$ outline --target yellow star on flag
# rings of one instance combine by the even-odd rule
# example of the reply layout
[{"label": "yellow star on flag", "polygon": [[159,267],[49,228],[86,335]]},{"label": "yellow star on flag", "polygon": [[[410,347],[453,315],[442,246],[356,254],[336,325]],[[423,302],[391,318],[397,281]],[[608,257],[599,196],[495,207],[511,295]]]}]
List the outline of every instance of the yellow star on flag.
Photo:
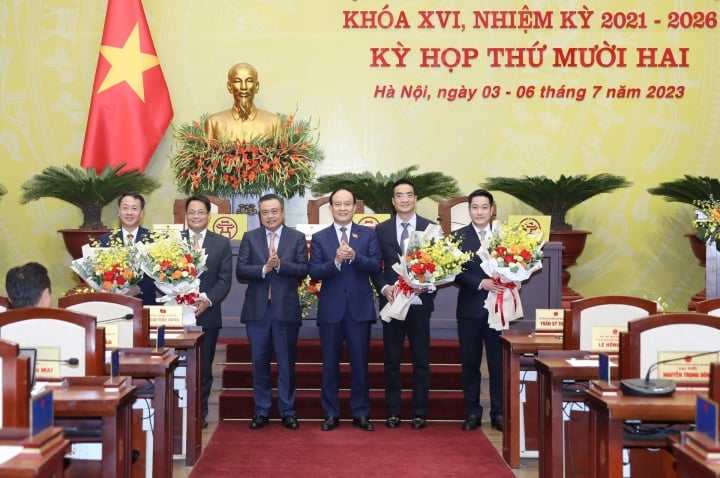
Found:
[{"label": "yellow star on flag", "polygon": [[96,93],[100,93],[120,83],[125,81],[144,103],[144,91],[143,72],[158,65],[159,61],[156,55],[143,53],[140,49],[140,42],[139,27],[137,22],[122,48],[105,45],[101,45],[100,54],[110,63],[111,67]]}]

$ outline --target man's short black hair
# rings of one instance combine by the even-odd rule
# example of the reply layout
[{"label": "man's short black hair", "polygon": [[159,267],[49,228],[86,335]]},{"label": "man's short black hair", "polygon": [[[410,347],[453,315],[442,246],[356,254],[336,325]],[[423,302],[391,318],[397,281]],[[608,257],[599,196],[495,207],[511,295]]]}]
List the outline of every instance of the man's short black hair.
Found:
[{"label": "man's short black hair", "polygon": [[468,204],[472,204],[473,199],[476,197],[486,197],[489,201],[492,206],[494,203],[494,199],[492,194],[488,191],[484,189],[477,189],[468,195]]},{"label": "man's short black hair", "polygon": [[128,196],[131,197],[136,200],[139,200],[141,204],[141,209],[144,210],[145,204],[145,199],[140,193],[134,192],[128,192],[124,193],[119,197],[117,201],[118,207],[120,207],[123,198]]},{"label": "man's short black hair", "polygon": [[39,302],[45,289],[51,290],[50,280],[47,269],[41,264],[34,262],[30,262],[21,266],[14,267],[7,271],[5,285],[9,300],[14,308],[18,308],[35,307]]},{"label": "man's short black hair", "polygon": [[187,214],[187,212],[190,202],[194,201],[198,201],[203,203],[206,207],[208,214],[211,210],[211,202],[207,196],[203,195],[194,195],[187,198],[185,202],[185,210]]}]

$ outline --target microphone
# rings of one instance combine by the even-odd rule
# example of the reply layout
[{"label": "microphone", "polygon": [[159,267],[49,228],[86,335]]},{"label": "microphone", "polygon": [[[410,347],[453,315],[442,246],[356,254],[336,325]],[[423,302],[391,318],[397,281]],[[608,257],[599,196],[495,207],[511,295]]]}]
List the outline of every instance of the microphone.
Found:
[{"label": "microphone", "polygon": [[119,317],[101,320],[98,320],[97,323],[106,323],[118,321],[128,320],[132,320],[135,316],[131,313],[128,313],[124,315]]},{"label": "microphone", "polygon": [[48,362],[59,363],[67,365],[73,367],[75,367],[79,365],[79,359],[75,357],[63,360],[41,359],[35,359],[39,362]]},{"label": "microphone", "polygon": [[443,218],[439,216],[436,219],[437,221],[442,223],[443,222],[448,223],[454,225],[459,225],[463,226],[467,225],[467,223],[459,222],[445,219],[441,219]]},{"label": "microphone", "polygon": [[690,359],[707,355],[715,354],[717,356],[720,350],[708,351],[659,361],[652,364],[648,369],[645,378],[629,379],[624,379],[620,381],[620,387],[624,395],[644,397],[665,397],[670,396],[674,393],[676,386],[675,381],[670,379],[650,379],[650,373],[660,365],[677,361]]}]

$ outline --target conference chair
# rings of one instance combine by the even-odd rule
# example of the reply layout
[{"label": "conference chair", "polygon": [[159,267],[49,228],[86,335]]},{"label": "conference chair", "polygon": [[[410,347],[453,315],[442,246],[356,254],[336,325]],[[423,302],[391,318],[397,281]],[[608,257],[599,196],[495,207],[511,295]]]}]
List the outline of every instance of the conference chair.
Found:
[{"label": "conference chair", "polygon": [[9,341],[0,339],[0,383],[2,383],[2,392],[0,396],[0,428],[17,427],[29,427],[29,401],[32,384],[31,380],[30,359],[26,356],[19,356],[19,348],[17,344]]},{"label": "conference chair", "polygon": [[0,313],[5,311],[11,308],[11,305],[8,298],[4,296],[0,296]]},{"label": "conference chair", "polygon": [[104,329],[96,327],[96,317],[64,309],[48,308],[22,308],[9,310],[0,314],[0,338],[12,341],[24,348],[34,348],[38,350],[37,365],[39,372],[38,377],[54,378],[93,375],[104,375]]},{"label": "conference chair", "polygon": [[[601,352],[617,354],[619,349],[619,331],[625,330],[628,321],[657,313],[657,303],[651,300],[629,296],[610,295],[579,299],[571,302],[570,309],[566,311],[563,327],[563,349],[570,350],[585,350],[597,353]],[[592,337],[602,336],[612,335],[616,340],[601,347],[596,346]]]},{"label": "conference chair", "polygon": [[117,294],[94,292],[92,293],[82,293],[65,296],[58,299],[58,307],[65,309],[96,316],[97,320],[97,326],[105,328],[106,348],[116,348],[149,347],[149,323],[143,312],[143,304],[141,299],[134,297]]},{"label": "conference chair", "polygon": [[[695,312],[657,314],[627,322],[627,331],[621,334],[619,365],[621,378],[643,378],[649,375],[650,379],[658,378],[658,362],[670,358],[663,355],[673,352],[687,354],[706,352],[715,354],[713,359],[703,358],[701,363],[718,361],[717,357],[720,350],[720,321],[716,316]],[[679,377],[674,378],[678,385],[695,386],[699,383],[708,383],[709,373],[700,377],[690,378]]]},{"label": "conference chair", "polygon": [[696,306],[696,312],[705,313],[711,315],[720,317],[720,297],[705,300],[697,303]]},{"label": "conference chair", "polygon": [[[210,214],[231,214],[231,204],[229,199],[220,198],[216,196],[208,195],[207,197],[211,204]],[[186,225],[185,216],[185,203],[187,198],[181,198],[174,201],[173,212],[174,223]]]},{"label": "conference chair", "polygon": [[[326,224],[328,225],[333,223],[333,219],[329,209],[329,195],[314,199],[307,200],[307,216],[308,224]],[[371,213],[372,211],[366,209],[364,203],[361,199],[356,199],[356,214],[361,213]]]}]

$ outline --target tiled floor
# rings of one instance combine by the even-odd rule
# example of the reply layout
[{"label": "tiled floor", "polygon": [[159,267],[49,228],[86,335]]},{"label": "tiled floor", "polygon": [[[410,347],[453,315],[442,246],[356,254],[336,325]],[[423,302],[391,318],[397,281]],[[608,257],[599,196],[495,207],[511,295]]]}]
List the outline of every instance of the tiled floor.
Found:
[{"label": "tiled floor", "polygon": [[[225,346],[222,344],[218,344],[214,370],[214,382],[209,407],[209,427],[203,431],[203,445],[207,444],[216,428],[218,419],[218,401],[219,391],[221,384],[221,376],[220,376],[225,358]],[[537,459],[522,459],[521,468],[514,470],[515,476],[519,478],[537,478],[538,474],[538,468]],[[173,474],[173,478],[185,478],[189,475],[192,468],[185,466],[184,460],[178,459],[174,461]],[[502,449],[502,434],[488,427],[483,427],[483,430],[500,454]],[[457,430],[461,433],[459,424]]]}]

